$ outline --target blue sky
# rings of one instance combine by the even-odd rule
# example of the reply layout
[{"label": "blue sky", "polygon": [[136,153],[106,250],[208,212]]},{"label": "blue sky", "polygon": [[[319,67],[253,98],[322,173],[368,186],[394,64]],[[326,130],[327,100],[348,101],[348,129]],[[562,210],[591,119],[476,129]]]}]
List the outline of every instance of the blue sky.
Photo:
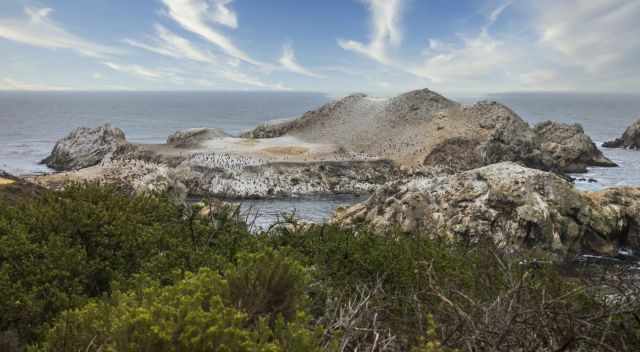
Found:
[{"label": "blue sky", "polygon": [[338,95],[357,91],[383,95],[427,87],[447,93],[485,93],[511,91],[577,91],[638,92],[640,88],[640,25],[640,1],[634,0],[239,0],[3,0],[0,6],[0,89],[9,90],[273,90],[320,91]]}]

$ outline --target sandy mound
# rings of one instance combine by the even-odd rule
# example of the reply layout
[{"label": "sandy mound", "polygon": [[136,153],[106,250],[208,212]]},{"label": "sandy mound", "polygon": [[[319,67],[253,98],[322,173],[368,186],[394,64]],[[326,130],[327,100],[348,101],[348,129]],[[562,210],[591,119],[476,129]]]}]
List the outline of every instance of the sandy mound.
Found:
[{"label": "sandy mound", "polygon": [[0,177],[0,186],[2,185],[6,185],[13,184],[16,182],[13,180],[7,179]]}]

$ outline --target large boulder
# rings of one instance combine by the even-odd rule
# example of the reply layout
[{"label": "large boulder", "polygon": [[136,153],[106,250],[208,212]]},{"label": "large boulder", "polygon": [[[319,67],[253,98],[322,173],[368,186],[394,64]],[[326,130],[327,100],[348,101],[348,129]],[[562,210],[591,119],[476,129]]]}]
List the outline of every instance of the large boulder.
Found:
[{"label": "large boulder", "polygon": [[118,147],[127,143],[125,135],[122,130],[112,127],[109,123],[95,128],[87,128],[83,127],[73,130],[68,136],[57,142],[51,154],[41,162],[54,170],[62,171],[75,170],[92,166],[99,164],[104,158],[112,154]]},{"label": "large boulder", "polygon": [[179,131],[171,135],[167,138],[167,144],[179,148],[196,148],[200,146],[206,141],[230,136],[221,129],[215,128],[194,128],[186,130]]},{"label": "large boulder", "polygon": [[488,238],[501,247],[511,251],[536,248],[561,253],[591,252],[599,254],[614,255],[621,246],[640,246],[640,189],[614,189],[592,193],[583,193],[575,189],[571,183],[553,173],[527,168],[512,162],[504,162],[449,176],[417,178],[407,183],[392,184],[382,187],[366,201],[336,214],[334,221],[343,226],[363,225],[381,231],[398,228],[402,231],[473,242]]},{"label": "large boulder", "polygon": [[623,148],[627,149],[640,150],[640,119],[627,128],[622,137],[605,143],[604,142],[603,146],[609,148]]},{"label": "large boulder", "polygon": [[566,124],[550,121],[546,121],[535,126],[534,129],[539,141],[539,147],[542,153],[542,163],[545,168],[549,170],[556,170],[569,173],[579,173],[586,172],[588,166],[614,167],[618,165],[606,158],[593,142],[590,137],[585,134],[581,124]]},{"label": "large boulder", "polygon": [[436,118],[437,131],[430,136],[433,142],[429,147],[425,148],[426,153],[423,159],[423,165],[447,167],[456,172],[469,170],[490,164],[506,161],[517,161],[536,168],[542,167],[541,158],[535,133],[530,128],[528,124],[509,108],[499,103],[484,101],[473,105],[440,113]]}]

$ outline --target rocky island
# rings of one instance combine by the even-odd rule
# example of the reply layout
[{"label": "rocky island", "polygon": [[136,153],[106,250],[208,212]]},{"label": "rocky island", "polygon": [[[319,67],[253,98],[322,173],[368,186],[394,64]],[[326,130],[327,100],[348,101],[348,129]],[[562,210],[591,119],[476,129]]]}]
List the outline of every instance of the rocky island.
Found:
[{"label": "rocky island", "polygon": [[640,150],[640,119],[639,119],[626,129],[621,138],[606,142],[603,145],[603,147],[610,148],[622,148],[636,150]]},{"label": "rocky island", "polygon": [[504,161],[518,162],[528,167],[559,173],[585,172],[588,166],[617,166],[601,153],[579,125],[570,125],[548,122],[532,127],[509,108],[496,102],[481,102],[471,106],[464,106],[425,88],[388,99],[378,99],[359,94],[349,96],[306,113],[300,118],[274,124],[266,124],[237,136],[232,136],[219,129],[203,128],[180,131],[169,137],[166,144],[136,144],[127,142],[122,131],[107,125],[95,129],[79,128],[57,143],[51,155],[42,162],[62,173],[32,178],[35,182],[48,187],[59,187],[69,180],[95,180],[123,184],[133,190],[172,190],[179,195],[209,195],[228,198],[270,198],[344,193],[355,194],[368,194],[387,182],[410,178],[423,172],[456,173]]}]

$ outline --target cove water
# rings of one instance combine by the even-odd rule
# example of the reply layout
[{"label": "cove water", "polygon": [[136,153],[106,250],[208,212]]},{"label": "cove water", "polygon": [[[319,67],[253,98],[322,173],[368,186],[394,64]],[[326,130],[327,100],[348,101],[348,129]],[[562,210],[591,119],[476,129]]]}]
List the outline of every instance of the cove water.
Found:
[{"label": "cove water", "polygon": [[[178,130],[199,127],[219,127],[230,133],[238,133],[270,120],[299,116],[306,111],[317,108],[330,100],[328,96],[316,93],[265,92],[0,92],[0,168],[19,175],[50,171],[37,163],[48,155],[57,140],[63,137],[73,129],[80,126],[93,127],[107,122],[124,130],[129,141],[143,143],[163,143],[167,136]],[[565,123],[580,123],[597,144],[618,137],[640,114],[640,96],[629,95],[577,94],[560,93],[528,94],[502,94],[483,97],[456,99],[466,104],[485,99],[496,100],[510,107],[530,123],[553,120]],[[295,212],[298,217],[310,221],[323,221],[338,206],[351,204],[362,199],[351,197],[332,197],[289,200],[246,202],[243,206],[261,214],[255,224],[266,225],[274,221],[281,212]],[[621,166],[617,168],[591,168],[588,174],[579,177],[598,180],[594,183],[578,182],[578,187],[589,189],[623,185],[640,186],[640,152],[622,150],[604,149],[604,154]]]}]

